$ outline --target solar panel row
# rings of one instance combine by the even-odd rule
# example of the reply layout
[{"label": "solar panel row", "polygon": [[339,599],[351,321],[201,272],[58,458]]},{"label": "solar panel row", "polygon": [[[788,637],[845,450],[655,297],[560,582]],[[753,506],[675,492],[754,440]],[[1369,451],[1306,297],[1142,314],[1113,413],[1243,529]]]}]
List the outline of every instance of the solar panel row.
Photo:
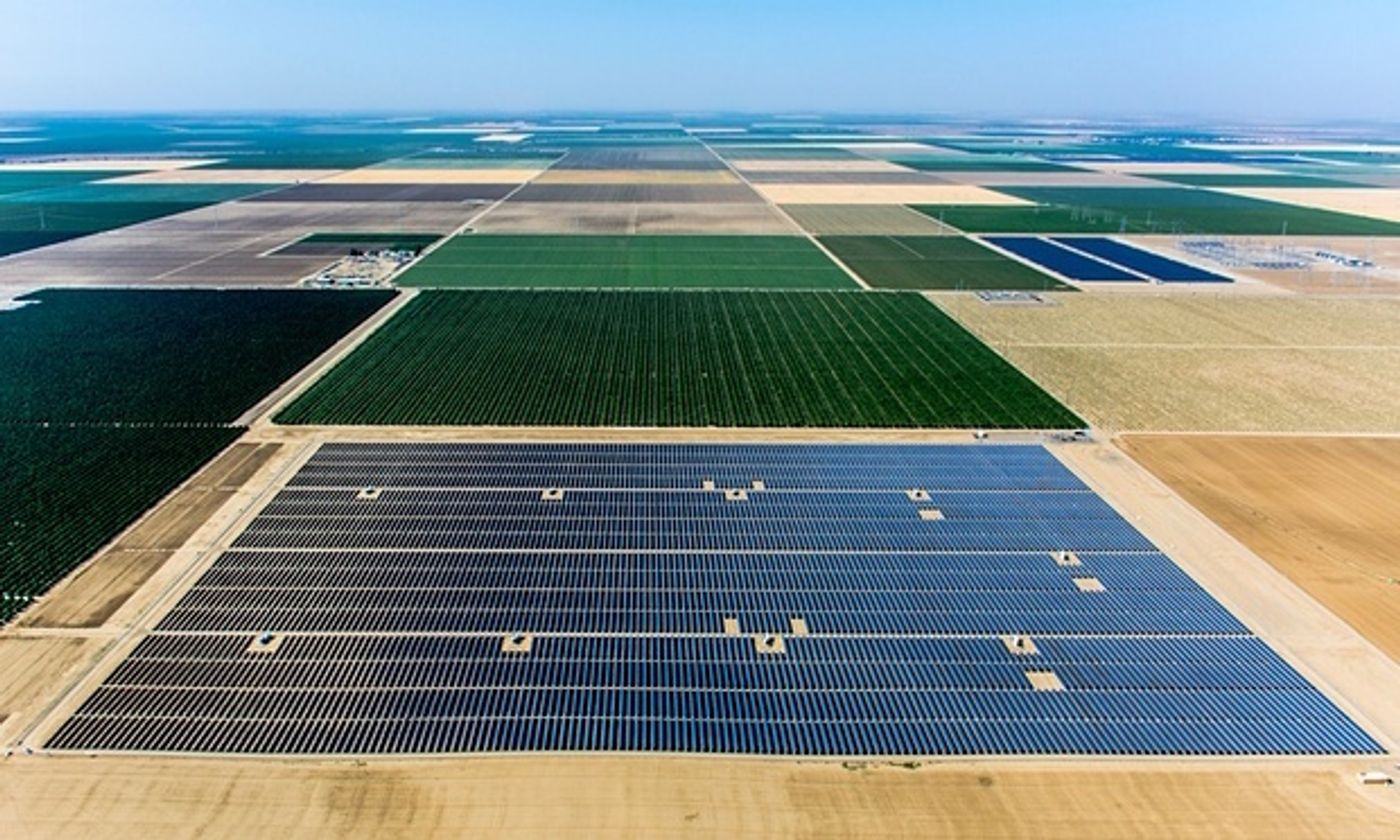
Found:
[{"label": "solar panel row", "polygon": [[[1011,754],[1277,754],[1374,752],[1376,743],[1039,446],[757,446],[336,444],[324,446],[50,741],[51,748],[325,754],[548,750],[630,750],[832,755]],[[744,498],[725,498],[726,487],[744,488]]]}]

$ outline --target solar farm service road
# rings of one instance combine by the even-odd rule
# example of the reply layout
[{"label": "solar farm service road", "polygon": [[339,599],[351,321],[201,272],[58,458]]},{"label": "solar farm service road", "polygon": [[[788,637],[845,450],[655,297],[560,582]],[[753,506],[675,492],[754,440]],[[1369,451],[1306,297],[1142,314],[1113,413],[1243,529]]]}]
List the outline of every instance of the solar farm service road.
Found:
[{"label": "solar farm service road", "polygon": [[53,749],[331,755],[585,750],[830,756],[1356,754],[1378,751],[1377,744],[1041,446],[717,446],[331,443],[320,448],[46,744]]}]

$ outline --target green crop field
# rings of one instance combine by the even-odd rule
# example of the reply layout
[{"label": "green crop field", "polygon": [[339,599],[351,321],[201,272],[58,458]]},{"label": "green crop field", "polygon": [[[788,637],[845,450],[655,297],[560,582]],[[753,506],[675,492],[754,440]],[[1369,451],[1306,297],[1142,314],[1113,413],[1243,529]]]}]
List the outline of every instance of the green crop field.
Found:
[{"label": "green crop field", "polygon": [[36,170],[2,170],[0,174],[0,196],[8,196],[83,183],[130,174],[126,172],[104,171]]},{"label": "green crop field", "polygon": [[1400,236],[1400,223],[1247,198],[1208,190],[1179,188],[1050,187],[1002,188],[998,191],[1036,202],[1038,206],[993,206],[917,205],[915,209],[961,230],[978,233],[1159,233],[1242,235],[1351,235]]},{"label": "green crop field", "polygon": [[430,253],[397,280],[402,286],[476,288],[854,288],[854,282],[805,237],[796,236],[676,236],[536,235],[472,234],[455,237]]},{"label": "green crop field", "polygon": [[59,289],[35,292],[20,299],[33,302],[16,310],[0,312],[0,423],[142,422],[229,423],[386,303],[393,295],[386,291],[327,292],[303,290],[196,291]]},{"label": "green crop field", "polygon": [[266,190],[265,186],[231,185],[134,185],[71,183],[0,196],[0,256],[181,213]]},{"label": "green crop field", "polygon": [[0,517],[5,535],[0,541],[0,622],[7,621],[92,554],[241,434],[241,429],[229,427],[173,427],[163,428],[68,426],[6,426],[0,436]]},{"label": "green crop field", "polygon": [[818,240],[873,287],[905,289],[1074,290],[1054,278],[995,252],[974,241],[958,235],[939,236],[823,236]]},{"label": "green crop field", "polygon": [[920,295],[864,292],[511,291],[423,292],[277,417],[288,424],[393,425],[525,425],[747,427],[950,427],[1061,428],[1082,426],[1079,419]]}]

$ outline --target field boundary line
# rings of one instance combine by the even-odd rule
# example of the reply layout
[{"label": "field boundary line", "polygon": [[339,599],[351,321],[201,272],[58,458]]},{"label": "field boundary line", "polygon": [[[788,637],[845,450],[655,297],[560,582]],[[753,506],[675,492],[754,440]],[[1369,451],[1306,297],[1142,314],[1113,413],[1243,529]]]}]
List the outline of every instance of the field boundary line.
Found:
[{"label": "field boundary line", "polygon": [[796,231],[805,238],[863,289],[868,290],[873,289],[863,278],[822,244],[817,237],[799,224],[777,203],[771,199],[759,189],[727,159],[720,155],[702,138],[696,137],[697,141],[713,156],[717,159],[746,186],[763,200],[766,205]]}]

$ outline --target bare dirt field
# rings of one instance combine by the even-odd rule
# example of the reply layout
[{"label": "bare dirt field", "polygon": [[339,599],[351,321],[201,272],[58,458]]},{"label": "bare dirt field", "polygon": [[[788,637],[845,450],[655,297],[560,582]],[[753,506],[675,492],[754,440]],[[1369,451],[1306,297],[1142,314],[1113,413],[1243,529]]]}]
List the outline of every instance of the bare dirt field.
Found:
[{"label": "bare dirt field", "polygon": [[1377,188],[1252,188],[1248,189],[1224,189],[1219,191],[1249,198],[1315,208],[1400,222],[1400,190]]},{"label": "bare dirt field", "polygon": [[1400,438],[1135,436],[1120,438],[1118,445],[1208,516],[1395,659],[1400,662],[1400,556],[1394,549],[1400,542]]},{"label": "bare dirt field", "polygon": [[1377,433],[1400,432],[1400,334],[1393,328],[1400,318],[1400,299],[1305,298],[1292,296],[1053,295],[1054,307],[992,306],[969,295],[937,295],[936,302],[1038,382],[1099,428],[1126,431],[1199,431]]},{"label": "bare dirt field", "polygon": [[669,758],[564,757],[357,763],[137,758],[17,757],[0,764],[0,820],[32,838],[100,833],[106,836],[282,837],[319,835],[406,837],[481,834],[510,837],[579,836],[870,837],[911,836],[1022,837],[1308,836],[1350,838],[1391,837],[1400,829],[1400,815],[1356,787],[1347,768],[1244,767],[1202,763],[1178,770],[1138,763],[1081,765],[965,763],[906,767]]},{"label": "bare dirt field", "polygon": [[685,185],[730,184],[738,183],[738,179],[732,172],[722,169],[705,170],[589,169],[555,169],[541,174],[534,182],[540,184],[670,184]]},{"label": "bare dirt field", "polygon": [[732,167],[741,172],[757,171],[770,172],[817,173],[827,172],[870,173],[910,172],[911,170],[893,163],[881,160],[845,159],[830,160],[826,159],[805,160],[797,159],[761,159],[753,160],[740,158],[728,161]]},{"label": "bare dirt field", "polygon": [[819,235],[950,235],[956,232],[931,217],[900,205],[836,205],[800,204],[783,206],[782,210],[809,233]]},{"label": "bare dirt field", "polygon": [[759,202],[737,203],[583,202],[533,202],[512,200],[502,203],[474,223],[473,228],[481,232],[505,233],[676,234],[733,234],[782,235],[797,232],[792,224],[768,204]]},{"label": "bare dirt field", "polygon": [[345,171],[320,180],[326,184],[392,185],[405,184],[505,184],[524,183],[539,174],[540,169],[522,168],[484,168],[480,169],[411,167],[401,168],[372,167]]},{"label": "bare dirt field", "polygon": [[451,203],[417,202],[391,203],[232,203],[222,204],[82,238],[0,259],[0,290],[23,290],[56,285],[290,285],[331,261],[321,256],[261,255],[313,232],[371,232],[448,233],[483,211],[481,207]]},{"label": "bare dirt field", "polygon": [[799,184],[761,184],[754,186],[764,197],[777,204],[950,204],[973,205],[1027,205],[1031,203],[1015,197],[974,186],[945,184],[913,185],[821,185]]}]

